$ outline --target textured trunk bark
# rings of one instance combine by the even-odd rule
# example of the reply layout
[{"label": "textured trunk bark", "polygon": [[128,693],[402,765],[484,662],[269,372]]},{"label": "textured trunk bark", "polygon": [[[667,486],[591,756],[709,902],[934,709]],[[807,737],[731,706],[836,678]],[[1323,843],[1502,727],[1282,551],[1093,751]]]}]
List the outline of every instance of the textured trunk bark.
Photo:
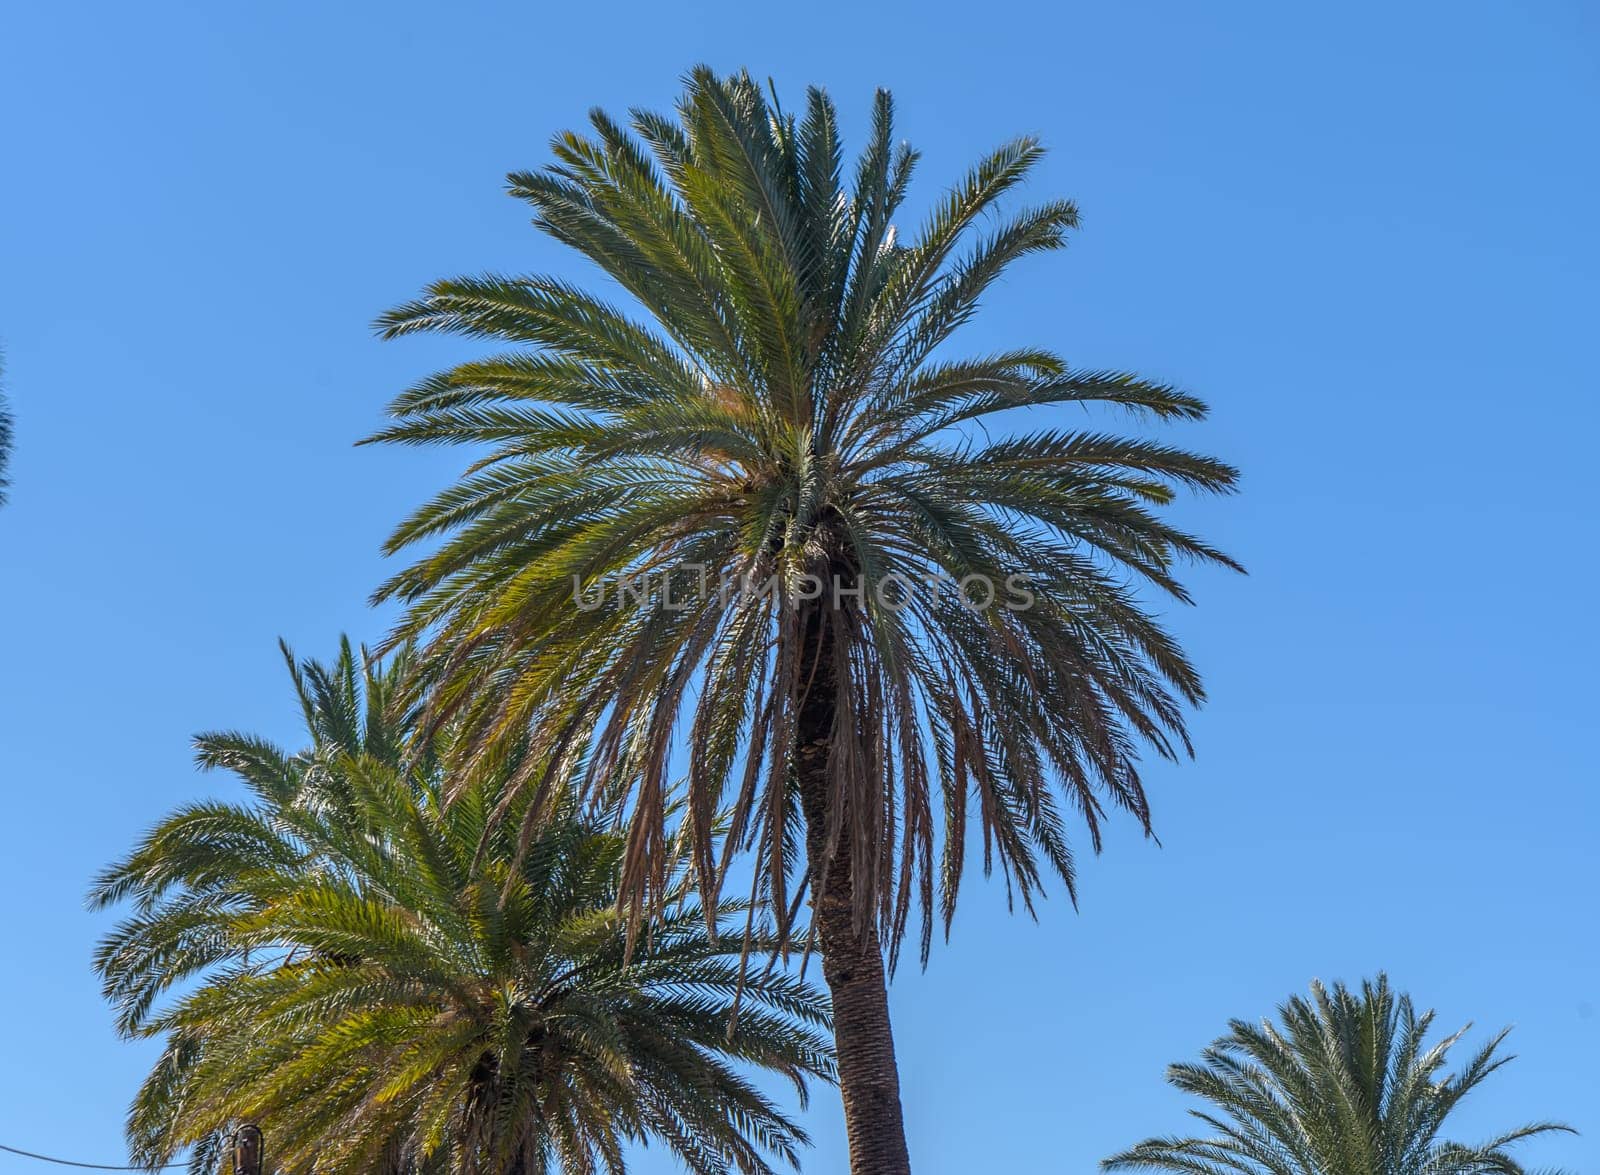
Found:
[{"label": "textured trunk bark", "polygon": [[[798,783],[806,830],[808,862],[813,887],[812,903],[825,980],[831,993],[840,1086],[846,1121],[852,1175],[909,1175],[910,1165],[905,1135],[882,952],[876,931],[857,936],[853,913],[854,886],[848,849],[844,845],[820,877],[827,846],[828,754],[835,718],[835,668],[823,599],[809,607],[801,625],[810,686],[798,716]],[[845,811],[843,827],[848,828],[849,813]]]}]

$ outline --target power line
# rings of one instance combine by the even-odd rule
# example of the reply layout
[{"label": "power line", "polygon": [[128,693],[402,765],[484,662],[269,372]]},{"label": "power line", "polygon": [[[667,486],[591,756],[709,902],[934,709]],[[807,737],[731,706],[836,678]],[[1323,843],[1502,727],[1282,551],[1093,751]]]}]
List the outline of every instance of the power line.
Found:
[{"label": "power line", "polygon": [[[23,1157],[67,1167],[111,1171],[147,1171],[153,1169],[149,1167],[108,1165],[74,1161],[28,1151],[0,1144],[0,1151]],[[154,1169],[159,1170],[176,1169],[187,1165],[182,1163],[170,1163]]]}]

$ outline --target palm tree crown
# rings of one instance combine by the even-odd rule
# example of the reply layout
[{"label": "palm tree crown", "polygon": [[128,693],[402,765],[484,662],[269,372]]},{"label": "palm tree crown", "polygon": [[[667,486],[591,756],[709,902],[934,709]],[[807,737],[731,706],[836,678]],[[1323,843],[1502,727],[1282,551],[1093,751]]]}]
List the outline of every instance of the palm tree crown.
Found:
[{"label": "palm tree crown", "polygon": [[202,764],[230,768],[254,794],[252,804],[199,803],[178,810],[98,882],[93,898],[102,904],[131,899],[136,912],[102,943],[96,963],[126,1035],[165,1037],[166,1046],[130,1111],[130,1136],[138,1162],[156,1164],[193,1145],[192,1171],[223,1171],[222,1140],[230,1123],[250,1119],[264,1124],[279,1171],[358,1170],[397,1175],[526,1175],[622,1171],[629,1141],[660,1140],[694,1172],[769,1172],[768,1154],[793,1163],[805,1135],[734,1068],[742,1061],[803,1081],[831,1075],[824,1000],[783,973],[742,976],[736,935],[717,946],[692,903],[679,904],[632,953],[615,903],[624,842],[563,807],[519,847],[512,822],[491,819],[500,781],[488,775],[444,805],[445,779],[431,753],[400,754],[411,732],[402,689],[407,657],[364,673],[347,642],[334,666],[290,663],[312,746],[290,755],[245,734],[212,734],[198,740]]},{"label": "palm tree crown", "polygon": [[1232,1021],[1229,1034],[1206,1049],[1201,1063],[1172,1065],[1168,1080],[1179,1089],[1210,1101],[1216,1110],[1191,1112],[1212,1130],[1210,1137],[1151,1139],[1101,1165],[1107,1171],[1165,1171],[1218,1175],[1528,1175],[1508,1152],[1513,1144],[1536,1135],[1570,1128],[1546,1122],[1523,1126],[1477,1146],[1445,1141],[1440,1134],[1461,1100],[1511,1057],[1496,1054],[1507,1032],[1496,1034],[1458,1073],[1444,1074],[1448,1053],[1466,1029],[1429,1046],[1426,1041],[1435,1014],[1417,1014],[1408,995],[1395,996],[1383,974],[1356,993],[1339,983],[1330,990],[1313,982],[1310,999],[1295,997],[1279,1008],[1279,1024]]},{"label": "palm tree crown", "polygon": [[[974,819],[986,869],[996,862],[1026,904],[1048,870],[1073,883],[1067,816],[1084,818],[1096,847],[1107,806],[1126,808],[1148,829],[1139,745],[1173,756],[1188,749],[1182,707],[1203,697],[1196,670],[1136,594],[1139,584],[1184,601],[1178,562],[1232,562],[1161,515],[1179,490],[1228,491],[1237,475],[1226,463],[1146,439],[1024,421],[1025,431],[982,425],[1007,411],[1108,405],[1154,421],[1201,419],[1205,405],[1178,389],[1121,372],[1077,369],[1042,347],[965,357],[951,350],[988,287],[1018,258],[1060,248],[1078,213],[1057,200],[1004,218],[995,211],[1043,155],[1033,138],[1013,140],[983,159],[908,232],[902,228],[917,152],[895,142],[890,96],[877,94],[867,146],[847,182],[834,106],[811,89],[802,114],[786,113],[744,74],[724,79],[696,69],[674,118],[636,110],[625,125],[596,111],[589,132],[557,136],[551,167],[510,177],[541,229],[582,253],[631,297],[642,316],[550,276],[481,276],[442,281],[380,322],[389,335],[438,330],[494,340],[511,349],[440,373],[397,398],[381,442],[485,445],[472,469],[394,532],[391,553],[441,541],[379,591],[412,605],[398,639],[425,636],[432,721],[460,721],[468,756],[534,732],[518,785],[531,789],[530,820],[569,785],[584,792],[622,778],[633,789],[624,895],[636,916],[660,908],[668,890],[671,747],[685,733],[690,762],[685,813],[700,890],[713,913],[728,861],[713,849],[712,812],[733,811],[726,850],[753,850],[756,889],[786,935],[827,860],[848,860],[854,924],[897,945],[917,908],[924,956],[938,909],[948,930]],[[801,850],[800,819],[819,836],[820,853]]]}]

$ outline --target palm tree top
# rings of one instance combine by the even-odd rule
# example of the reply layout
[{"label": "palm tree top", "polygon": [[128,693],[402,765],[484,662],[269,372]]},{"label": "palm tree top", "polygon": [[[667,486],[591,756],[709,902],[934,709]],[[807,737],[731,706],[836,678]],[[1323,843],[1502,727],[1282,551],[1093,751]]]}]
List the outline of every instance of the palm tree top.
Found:
[{"label": "palm tree top", "polygon": [[493,821],[499,781],[489,774],[445,805],[445,775],[411,743],[407,653],[370,669],[347,641],[332,666],[287,657],[310,744],[290,754],[252,736],[223,732],[198,739],[201,763],[229,768],[253,794],[250,804],[191,804],[168,817],[96,884],[96,903],[130,902],[134,912],[102,944],[95,962],[127,1036],[162,1038],[166,1046],[130,1110],[129,1133],[137,1161],[156,1164],[191,1146],[196,1175],[226,1170],[222,1146],[231,1122],[254,1119],[266,1126],[275,1162],[286,1174],[331,1169],[398,1175],[521,1175],[625,1170],[622,1148],[635,1141],[661,1142],[694,1172],[770,1172],[771,1160],[794,1165],[807,1136],[739,1071],[746,1064],[792,1080],[803,1099],[808,1078],[832,1076],[825,999],[785,972],[744,975],[736,933],[714,940],[687,894],[632,953],[615,902],[625,840],[564,806],[519,845],[516,821]]},{"label": "palm tree top", "polygon": [[1519,1141],[1572,1128],[1548,1121],[1523,1125],[1478,1145],[1450,1141],[1443,1133],[1458,1103],[1513,1057],[1499,1052],[1509,1029],[1497,1033],[1458,1070],[1447,1073],[1448,1055],[1471,1025],[1429,1045],[1434,1011],[1416,1012],[1409,995],[1396,995],[1382,973],[1355,991],[1338,982],[1331,989],[1313,981],[1309,997],[1295,996],[1278,1008],[1277,1021],[1231,1021],[1229,1033],[1206,1048],[1198,1064],[1174,1064],[1167,1074],[1172,1086],[1209,1102],[1212,1108],[1190,1110],[1212,1132],[1204,1137],[1151,1139],[1102,1163],[1104,1171],[1184,1171],[1195,1175],[1535,1175],[1513,1158],[1511,1151]]},{"label": "palm tree top", "polygon": [[[554,277],[481,275],[442,281],[379,320],[386,336],[438,330],[503,343],[508,349],[431,377],[397,398],[377,442],[475,445],[472,468],[393,532],[389,553],[428,548],[378,591],[410,608],[394,639],[423,641],[431,720],[460,722],[467,757],[533,734],[522,785],[543,800],[625,783],[632,815],[624,893],[636,919],[661,908],[674,795],[666,773],[680,739],[691,762],[684,810],[700,889],[712,913],[728,868],[713,847],[709,813],[732,810],[731,847],[752,853],[757,889],[787,933],[821,862],[799,865],[797,775],[807,691],[836,694],[827,748],[826,854],[854,860],[856,918],[898,946],[913,909],[921,909],[924,957],[937,910],[948,932],[971,834],[1026,905],[1052,872],[1074,887],[1068,816],[1084,819],[1096,849],[1105,812],[1122,807],[1149,830],[1139,752],[1188,753],[1183,707],[1204,697],[1198,674],[1139,593],[1189,600],[1178,571],[1185,562],[1238,565],[1163,515],[1180,491],[1229,492],[1238,475],[1226,462],[1148,439],[1038,417],[1051,406],[1106,407],[1152,422],[1200,420],[1206,405],[1186,391],[1125,372],[1075,368],[1045,346],[963,355],[960,334],[997,278],[1021,258],[1061,249],[1078,213],[1066,199],[999,214],[1044,154],[1035,138],[1012,139],[980,160],[913,228],[902,222],[918,153],[895,138],[892,99],[876,93],[865,150],[847,169],[834,103],[818,88],[791,114],[744,73],[721,79],[704,66],[692,72],[674,115],[592,113],[588,130],[557,135],[550,166],[510,176],[512,194],[534,206],[536,226],[579,252],[624,292],[624,306]],[[839,670],[818,677],[820,641]]]}]

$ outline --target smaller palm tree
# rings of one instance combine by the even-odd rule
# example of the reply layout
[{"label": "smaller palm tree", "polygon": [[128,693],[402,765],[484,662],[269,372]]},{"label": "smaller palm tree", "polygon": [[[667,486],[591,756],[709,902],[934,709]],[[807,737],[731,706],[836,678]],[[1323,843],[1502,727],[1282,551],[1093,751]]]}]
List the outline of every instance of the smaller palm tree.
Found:
[{"label": "smaller palm tree", "polygon": [[1466,1028],[1430,1046],[1425,1044],[1435,1013],[1417,1014],[1408,995],[1395,996],[1382,973],[1356,993],[1339,983],[1331,991],[1314,981],[1310,999],[1296,996],[1279,1008],[1280,1024],[1231,1021],[1229,1033],[1204,1051],[1202,1063],[1172,1065],[1167,1078],[1174,1087],[1213,1103],[1217,1111],[1190,1111],[1214,1132],[1209,1138],[1154,1138],[1102,1163],[1102,1170],[1187,1172],[1193,1175],[1531,1175],[1508,1152],[1513,1145],[1534,1136],[1572,1128],[1547,1121],[1526,1125],[1474,1146],[1441,1139],[1447,1118],[1465,1096],[1512,1057],[1497,1053],[1509,1030],[1498,1033],[1455,1075],[1443,1074],[1449,1050],[1460,1040]]},{"label": "smaller palm tree", "polygon": [[631,944],[617,901],[626,837],[566,807],[519,844],[516,820],[495,819],[504,779],[488,769],[464,789],[444,775],[434,754],[408,749],[404,654],[386,670],[364,670],[347,642],[335,666],[289,662],[313,745],[295,755],[243,734],[212,734],[199,739],[201,763],[230,768],[254,794],[253,804],[195,803],[170,816],[100,879],[93,896],[100,905],[130,899],[137,911],[103,942],[96,963],[125,1035],[162,1037],[167,1044],[131,1109],[128,1131],[136,1161],[153,1166],[190,1147],[196,1175],[226,1171],[221,1140],[238,1120],[258,1121],[267,1129],[275,1169],[286,1175],[333,1171],[409,1175],[529,1175],[622,1172],[628,1143],[661,1141],[695,1173],[768,1172],[770,1154],[795,1165],[805,1134],[737,1070],[740,1062],[790,1077],[804,1098],[806,1078],[832,1076],[825,999],[791,975],[744,969],[739,932],[718,939],[686,892],[649,936]]}]

